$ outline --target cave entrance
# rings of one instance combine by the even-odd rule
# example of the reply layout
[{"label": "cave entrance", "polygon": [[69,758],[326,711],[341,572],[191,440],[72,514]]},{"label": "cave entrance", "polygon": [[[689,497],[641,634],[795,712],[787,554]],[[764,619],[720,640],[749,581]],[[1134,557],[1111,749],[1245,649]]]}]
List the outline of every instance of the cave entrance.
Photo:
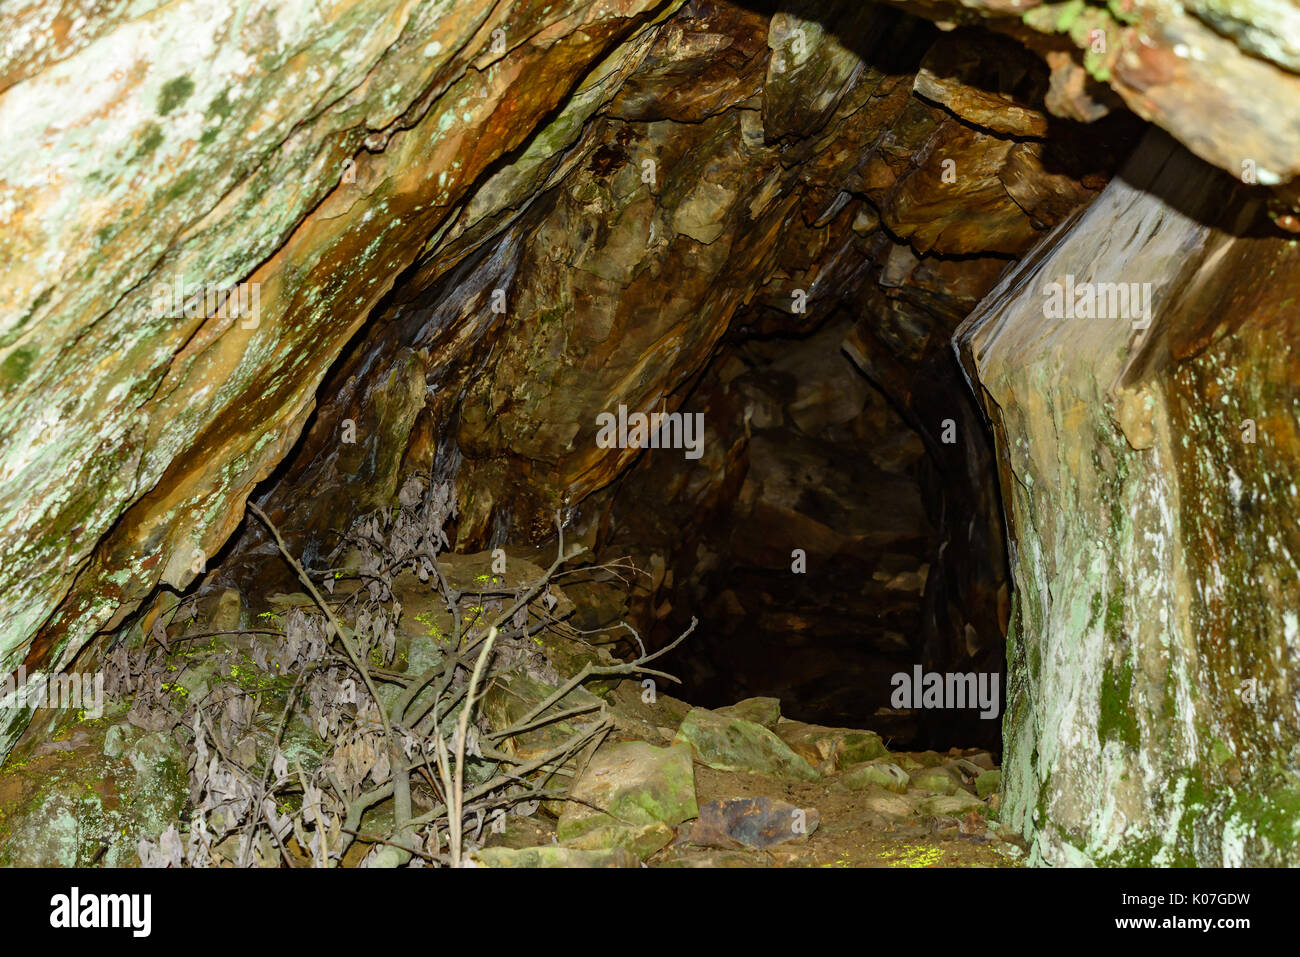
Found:
[{"label": "cave entrance", "polygon": [[683,680],[671,693],[704,707],[721,707],[752,696],[779,697],[784,716],[812,723],[875,730],[897,748],[1000,747],[1007,578],[996,477],[989,438],[950,350],[936,350],[892,396],[863,372],[861,331],[842,310],[809,330],[772,332],[769,324],[738,322],[681,407],[705,425],[704,451],[699,464],[670,449],[648,449],[617,486],[611,506],[606,554],[622,550],[641,558],[650,579],[636,604],[650,643],[662,646],[697,616],[701,622],[688,640],[663,659],[665,669]]},{"label": "cave entrance", "polygon": [[[545,547],[559,511],[598,563],[629,556],[640,568],[627,606],[617,608],[649,646],[664,647],[696,616],[699,630],[665,664],[690,702],[717,707],[750,696],[778,696],[790,718],[879,731],[897,748],[999,747],[1003,656],[1011,603],[996,464],[983,416],[952,351],[953,333],[1009,267],[1096,197],[1134,141],[1135,121],[1079,90],[1057,88],[1048,65],[1010,38],[972,27],[949,31],[881,7],[845,4],[822,22],[730,3],[689,3],[649,44],[630,78],[595,109],[546,126],[486,174],[474,195],[400,277],[321,385],[317,408],[297,447],[257,497],[312,567],[329,567],[346,524],[365,512],[389,507],[412,474],[456,487],[455,551]],[[600,431],[621,410],[702,416],[703,450],[610,448]],[[263,584],[275,549],[255,527],[234,551],[232,579]],[[816,38],[815,55],[790,60],[803,37]],[[583,628],[607,626],[593,613]]]}]

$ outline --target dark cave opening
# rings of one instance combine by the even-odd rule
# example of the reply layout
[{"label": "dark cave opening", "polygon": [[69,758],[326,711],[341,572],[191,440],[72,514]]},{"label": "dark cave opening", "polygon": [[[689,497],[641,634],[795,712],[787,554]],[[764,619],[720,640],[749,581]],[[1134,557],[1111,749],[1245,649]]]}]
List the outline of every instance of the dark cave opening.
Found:
[{"label": "dark cave opening", "polygon": [[[940,352],[926,368],[930,381],[910,383],[910,392],[934,393],[935,421],[894,401],[850,359],[852,321],[839,312],[805,332],[758,335],[744,331],[723,344],[680,408],[706,425],[704,466],[668,449],[647,449],[622,481],[609,504],[606,555],[622,549],[647,558],[652,584],[637,603],[650,645],[662,647],[698,616],[700,624],[689,640],[664,659],[665,669],[683,679],[671,692],[704,707],[720,707],[748,697],[779,697],[783,715],[810,723],[875,730],[896,747],[945,750],[956,745],[1000,750],[1007,573],[990,440],[950,355]],[[980,687],[984,704],[910,695],[919,673],[923,683]],[[702,482],[692,469],[716,469],[725,476]],[[964,447],[969,443],[987,453],[973,460]]]}]

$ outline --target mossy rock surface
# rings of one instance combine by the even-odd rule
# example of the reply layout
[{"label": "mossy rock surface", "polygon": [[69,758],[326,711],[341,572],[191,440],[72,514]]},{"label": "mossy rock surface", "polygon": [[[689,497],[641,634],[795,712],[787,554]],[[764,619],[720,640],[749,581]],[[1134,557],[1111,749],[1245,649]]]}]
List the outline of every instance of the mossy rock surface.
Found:
[{"label": "mossy rock surface", "polygon": [[981,799],[985,799],[1000,789],[1001,783],[1001,771],[996,769],[984,772],[975,779],[975,785],[977,794]]},{"label": "mossy rock surface", "polygon": [[145,732],[129,725],[98,721],[78,723],[65,738],[15,752],[0,771],[0,866],[37,867],[138,866],[137,843],[142,838],[152,839],[180,819],[189,792],[185,759],[170,733]]},{"label": "mossy rock surface", "polygon": [[663,748],[637,741],[608,744],[598,749],[574,785],[558,823],[557,836],[562,841],[571,841],[599,828],[626,826],[641,827],[658,823],[675,826],[698,816],[691,751],[686,745],[678,744]]},{"label": "mossy rock surface", "polygon": [[715,770],[751,772],[785,780],[815,781],[822,777],[817,770],[773,732],[759,724],[719,712],[696,708],[689,712],[679,728],[675,740],[689,745],[697,761]]},{"label": "mossy rock surface", "polygon": [[838,779],[841,786],[854,790],[859,790],[874,786],[881,787],[896,793],[903,793],[907,791],[910,781],[910,776],[898,766],[888,761],[879,760],[855,766],[845,771]]},{"label": "mossy rock surface", "polygon": [[675,829],[664,823],[657,821],[650,824],[639,826],[606,825],[597,827],[565,842],[565,846],[580,850],[606,850],[614,848],[625,848],[630,851],[640,860],[646,859],[672,842],[675,836]]}]

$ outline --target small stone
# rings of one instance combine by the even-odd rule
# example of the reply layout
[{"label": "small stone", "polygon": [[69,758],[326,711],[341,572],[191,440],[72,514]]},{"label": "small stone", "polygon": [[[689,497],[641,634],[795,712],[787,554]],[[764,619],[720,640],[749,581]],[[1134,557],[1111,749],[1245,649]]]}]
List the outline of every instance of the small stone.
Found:
[{"label": "small stone", "polygon": [[206,631],[234,632],[243,627],[246,619],[242,596],[236,588],[226,588],[219,592],[211,602]]},{"label": "small stone", "polygon": [[904,793],[909,788],[910,776],[903,769],[892,763],[881,760],[855,766],[843,772],[838,781],[842,786],[854,790],[860,790],[873,786],[881,787],[896,793]]},{"label": "small stone", "polygon": [[974,796],[963,790],[952,794],[942,794],[926,798],[921,803],[921,809],[922,813],[933,816],[962,817],[973,811],[983,812],[987,809],[985,804]]},{"label": "small stone", "polygon": [[923,767],[936,767],[940,766],[944,763],[945,757],[934,751],[929,751],[915,752],[909,755]]},{"label": "small stone", "polygon": [[128,725],[112,725],[105,732],[103,748],[103,755],[110,757],[120,757],[127,746],[132,733],[138,730]]},{"label": "small stone", "polygon": [[536,847],[517,849],[498,847],[479,849],[468,856],[477,866],[495,868],[596,868],[639,867],[639,860],[636,855],[625,847],[595,850],[587,850],[557,845],[544,845]]},{"label": "small stone", "polygon": [[837,767],[844,768],[876,759],[887,755],[887,750],[878,734],[868,731],[857,731],[843,736],[835,757]]},{"label": "small stone", "polygon": [[986,751],[980,751],[967,755],[965,759],[983,770],[993,770],[997,769],[997,765],[990,753]]},{"label": "small stone", "polygon": [[963,782],[973,782],[985,769],[965,759],[958,759],[948,762],[945,766],[959,775]]},{"label": "small stone", "polygon": [[700,815],[690,834],[689,843],[726,849],[739,846],[760,849],[789,842],[805,840],[820,824],[820,814],[815,808],[803,809],[782,800],[762,797],[714,801],[700,807]]},{"label": "small stone", "polygon": [[663,866],[685,868],[736,868],[764,866],[766,861],[754,859],[763,857],[735,850],[701,850],[681,853]]},{"label": "small stone", "polygon": [[893,793],[882,788],[871,787],[863,793],[864,804],[867,809],[891,821],[900,822],[913,818],[918,812],[918,805],[914,798],[907,795]]},{"label": "small stone", "polygon": [[906,754],[896,754],[890,756],[890,760],[909,773],[909,774],[918,769],[926,767],[925,765]]},{"label": "small stone", "polygon": [[951,794],[962,789],[962,785],[956,774],[944,767],[928,767],[915,770],[911,775],[911,786],[916,789]]}]

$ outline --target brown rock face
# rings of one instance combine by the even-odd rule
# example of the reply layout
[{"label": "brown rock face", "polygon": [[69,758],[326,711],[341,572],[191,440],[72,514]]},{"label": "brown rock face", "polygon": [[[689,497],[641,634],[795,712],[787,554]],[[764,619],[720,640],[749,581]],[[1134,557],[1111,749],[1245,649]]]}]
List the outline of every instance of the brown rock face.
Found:
[{"label": "brown rock face", "polygon": [[[429,6],[410,9],[378,3],[281,18],[275,3],[229,10],[253,45],[252,56],[222,59],[218,39],[235,21],[193,24],[190,11],[106,25],[49,51],[46,69],[6,89],[1,107],[14,151],[6,161],[4,351],[3,530],[15,546],[0,572],[9,613],[4,624],[6,664],[65,662],[96,629],[123,616],[160,582],[180,587],[190,582],[240,522],[242,501],[295,444],[322,376],[377,302],[490,165],[521,145],[599,62],[649,23],[652,4],[513,5],[508,16],[463,3],[440,19]],[[201,82],[182,68],[197,57],[212,58]],[[170,51],[157,65],[140,49]],[[246,308],[226,308],[232,289]]]}]

